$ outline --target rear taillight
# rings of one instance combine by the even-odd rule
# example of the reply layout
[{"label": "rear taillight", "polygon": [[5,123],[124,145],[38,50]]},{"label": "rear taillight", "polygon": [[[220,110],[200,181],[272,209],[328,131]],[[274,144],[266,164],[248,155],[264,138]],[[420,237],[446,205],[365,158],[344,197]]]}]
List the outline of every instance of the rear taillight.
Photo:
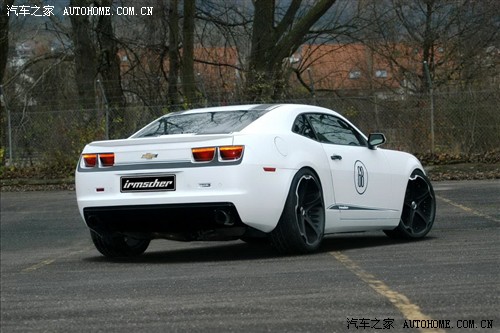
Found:
[{"label": "rear taillight", "polygon": [[219,147],[220,159],[223,161],[232,161],[240,159],[242,156],[244,148],[244,146],[221,146],[223,147]]},{"label": "rear taillight", "polygon": [[193,148],[192,151],[193,158],[195,162],[209,162],[213,161],[218,149],[218,155],[220,161],[235,161],[241,159],[244,150],[244,146],[222,146],[220,147],[213,147]]},{"label": "rear taillight", "polygon": [[101,153],[103,154],[99,154],[99,158],[100,162],[103,167],[110,167],[114,165],[115,158],[115,154],[113,153]]},{"label": "rear taillight", "polygon": [[97,154],[83,154],[82,157],[86,168],[87,167],[95,167],[97,164]]},{"label": "rear taillight", "polygon": [[96,167],[99,161],[101,166],[104,167],[110,167],[114,165],[115,159],[115,154],[113,153],[100,153],[98,154],[82,154],[82,156],[84,163],[85,167],[89,168]]},{"label": "rear taillight", "polygon": [[192,149],[192,153],[194,161],[199,162],[209,162],[213,160],[215,155],[216,148],[214,147],[205,147],[203,148],[194,148]]}]

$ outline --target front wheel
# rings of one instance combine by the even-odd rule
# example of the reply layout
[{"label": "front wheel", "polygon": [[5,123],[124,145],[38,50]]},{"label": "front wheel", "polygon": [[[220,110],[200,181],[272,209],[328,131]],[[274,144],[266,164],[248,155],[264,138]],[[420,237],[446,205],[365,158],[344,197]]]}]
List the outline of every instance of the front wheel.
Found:
[{"label": "front wheel", "polygon": [[436,210],[436,202],[433,187],[429,180],[421,170],[415,170],[409,178],[406,190],[401,218],[398,226],[393,230],[383,230],[387,235],[394,238],[399,238],[414,239],[423,238],[431,229],[434,222]]},{"label": "front wheel", "polygon": [[102,254],[107,257],[113,258],[138,256],[144,253],[150,244],[150,239],[137,239],[118,234],[114,235],[103,233],[99,234],[92,230],[90,231],[92,240],[97,250]]},{"label": "front wheel", "polygon": [[325,223],[325,211],[322,188],[319,180],[315,174],[309,169],[301,169],[295,176],[292,182],[285,205],[284,209],[277,226],[270,234],[270,239],[273,246],[281,253],[309,253],[318,249],[323,239]]}]

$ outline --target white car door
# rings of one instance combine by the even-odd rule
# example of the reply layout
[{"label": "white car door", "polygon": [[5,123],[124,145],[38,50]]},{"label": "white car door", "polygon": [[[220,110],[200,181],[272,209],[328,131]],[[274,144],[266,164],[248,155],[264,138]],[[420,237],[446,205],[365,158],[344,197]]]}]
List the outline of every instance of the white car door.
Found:
[{"label": "white car door", "polygon": [[329,161],[335,200],[335,204],[328,206],[327,210],[340,210],[340,222],[332,226],[330,232],[365,230],[371,227],[377,229],[384,225],[394,225],[394,218],[398,218],[399,211],[391,208],[390,202],[392,187],[392,180],[390,168],[382,150],[368,148],[366,141],[358,131],[340,118],[331,115],[319,114],[307,114],[307,118],[321,143]]}]

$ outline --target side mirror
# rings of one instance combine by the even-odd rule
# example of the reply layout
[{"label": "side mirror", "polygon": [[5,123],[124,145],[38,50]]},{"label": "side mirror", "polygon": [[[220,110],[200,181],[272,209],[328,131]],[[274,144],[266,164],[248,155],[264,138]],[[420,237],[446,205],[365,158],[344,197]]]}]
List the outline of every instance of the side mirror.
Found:
[{"label": "side mirror", "polygon": [[386,142],[386,139],[384,134],[380,133],[370,133],[368,139],[368,146],[370,149],[374,149],[378,146],[381,145]]}]

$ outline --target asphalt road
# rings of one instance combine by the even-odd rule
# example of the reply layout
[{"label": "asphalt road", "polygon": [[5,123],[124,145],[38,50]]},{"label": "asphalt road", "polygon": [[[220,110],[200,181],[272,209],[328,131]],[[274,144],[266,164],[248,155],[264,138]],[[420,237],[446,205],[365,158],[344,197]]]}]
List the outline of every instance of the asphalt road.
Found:
[{"label": "asphalt road", "polygon": [[[278,256],[267,246],[253,247],[240,242],[214,243],[182,243],[160,240],[154,241],[144,256],[131,260],[108,260],[98,254],[91,243],[89,234],[78,215],[74,192],[1,192],[1,332],[339,332],[420,332],[500,332],[499,290],[500,280],[500,181],[434,182],[438,204],[438,212],[434,228],[426,239],[418,242],[398,242],[387,238],[381,233],[338,235],[328,237],[319,253],[303,256]],[[441,327],[433,330],[411,328],[412,326]]]}]

